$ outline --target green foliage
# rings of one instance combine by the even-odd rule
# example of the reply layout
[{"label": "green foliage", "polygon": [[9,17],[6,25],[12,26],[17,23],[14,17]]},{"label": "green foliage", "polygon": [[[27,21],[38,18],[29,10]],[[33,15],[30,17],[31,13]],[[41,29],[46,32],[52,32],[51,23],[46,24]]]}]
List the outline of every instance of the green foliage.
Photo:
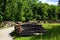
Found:
[{"label": "green foliage", "polygon": [[[0,12],[1,10],[0,16],[1,18],[0,19],[4,21],[30,21],[35,19],[36,20],[56,20],[60,19],[60,6],[56,5],[58,6],[53,5],[49,5],[46,3],[42,3],[37,1],[39,0],[6,0],[2,1],[2,0],[0,2]],[[3,2],[3,6],[2,4]],[[2,18],[4,19],[1,19]]]},{"label": "green foliage", "polygon": [[4,21],[3,20],[3,16],[0,15],[0,22]]}]

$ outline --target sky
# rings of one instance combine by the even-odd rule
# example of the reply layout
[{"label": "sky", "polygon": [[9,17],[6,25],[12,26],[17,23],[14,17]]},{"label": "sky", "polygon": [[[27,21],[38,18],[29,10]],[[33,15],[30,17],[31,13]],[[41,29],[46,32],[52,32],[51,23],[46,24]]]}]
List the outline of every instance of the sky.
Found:
[{"label": "sky", "polygon": [[38,0],[43,2],[41,3],[48,3],[50,5],[57,5],[59,0],[40,0]]}]

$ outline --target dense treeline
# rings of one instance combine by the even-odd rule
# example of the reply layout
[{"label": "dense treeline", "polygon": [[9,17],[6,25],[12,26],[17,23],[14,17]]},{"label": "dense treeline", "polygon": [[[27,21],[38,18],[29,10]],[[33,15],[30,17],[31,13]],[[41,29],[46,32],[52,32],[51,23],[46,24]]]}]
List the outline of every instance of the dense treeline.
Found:
[{"label": "dense treeline", "polygon": [[36,20],[56,20],[60,19],[60,7],[57,5],[58,6],[54,5],[49,5],[46,3],[42,3],[37,0],[1,0],[0,3],[0,22],[5,21],[23,21]]}]

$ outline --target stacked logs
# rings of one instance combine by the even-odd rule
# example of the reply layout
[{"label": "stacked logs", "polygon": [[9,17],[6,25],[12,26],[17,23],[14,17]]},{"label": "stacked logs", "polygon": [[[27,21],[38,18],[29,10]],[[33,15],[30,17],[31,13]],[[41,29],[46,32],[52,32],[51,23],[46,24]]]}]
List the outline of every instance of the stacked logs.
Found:
[{"label": "stacked logs", "polygon": [[[15,30],[17,33],[21,33],[21,31],[22,31],[27,27],[28,28],[32,26],[32,24],[36,26],[37,24],[37,22],[29,22],[24,25],[22,25],[22,22],[17,22],[15,25]],[[25,28],[21,27],[23,26],[27,26]]]},{"label": "stacked logs", "polygon": [[15,30],[18,34],[23,35],[34,35],[34,33],[45,33],[46,31],[42,26],[42,25],[37,24],[39,23],[31,22],[30,24],[30,22],[23,24],[19,22],[15,25]]},{"label": "stacked logs", "polygon": [[22,25],[22,23],[17,23],[15,26],[15,30],[18,34],[19,33],[23,30]]}]

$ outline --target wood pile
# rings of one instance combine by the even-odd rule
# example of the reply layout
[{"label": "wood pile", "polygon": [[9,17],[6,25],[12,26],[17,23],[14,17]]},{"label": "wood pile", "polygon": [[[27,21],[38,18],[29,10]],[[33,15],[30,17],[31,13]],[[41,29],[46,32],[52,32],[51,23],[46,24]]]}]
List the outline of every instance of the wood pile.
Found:
[{"label": "wood pile", "polygon": [[41,26],[43,25],[31,24],[27,23],[29,24],[25,24],[21,25],[22,24],[16,24],[15,27],[15,31],[21,35],[34,35],[35,33],[39,34],[37,33],[45,33],[47,31]]}]

